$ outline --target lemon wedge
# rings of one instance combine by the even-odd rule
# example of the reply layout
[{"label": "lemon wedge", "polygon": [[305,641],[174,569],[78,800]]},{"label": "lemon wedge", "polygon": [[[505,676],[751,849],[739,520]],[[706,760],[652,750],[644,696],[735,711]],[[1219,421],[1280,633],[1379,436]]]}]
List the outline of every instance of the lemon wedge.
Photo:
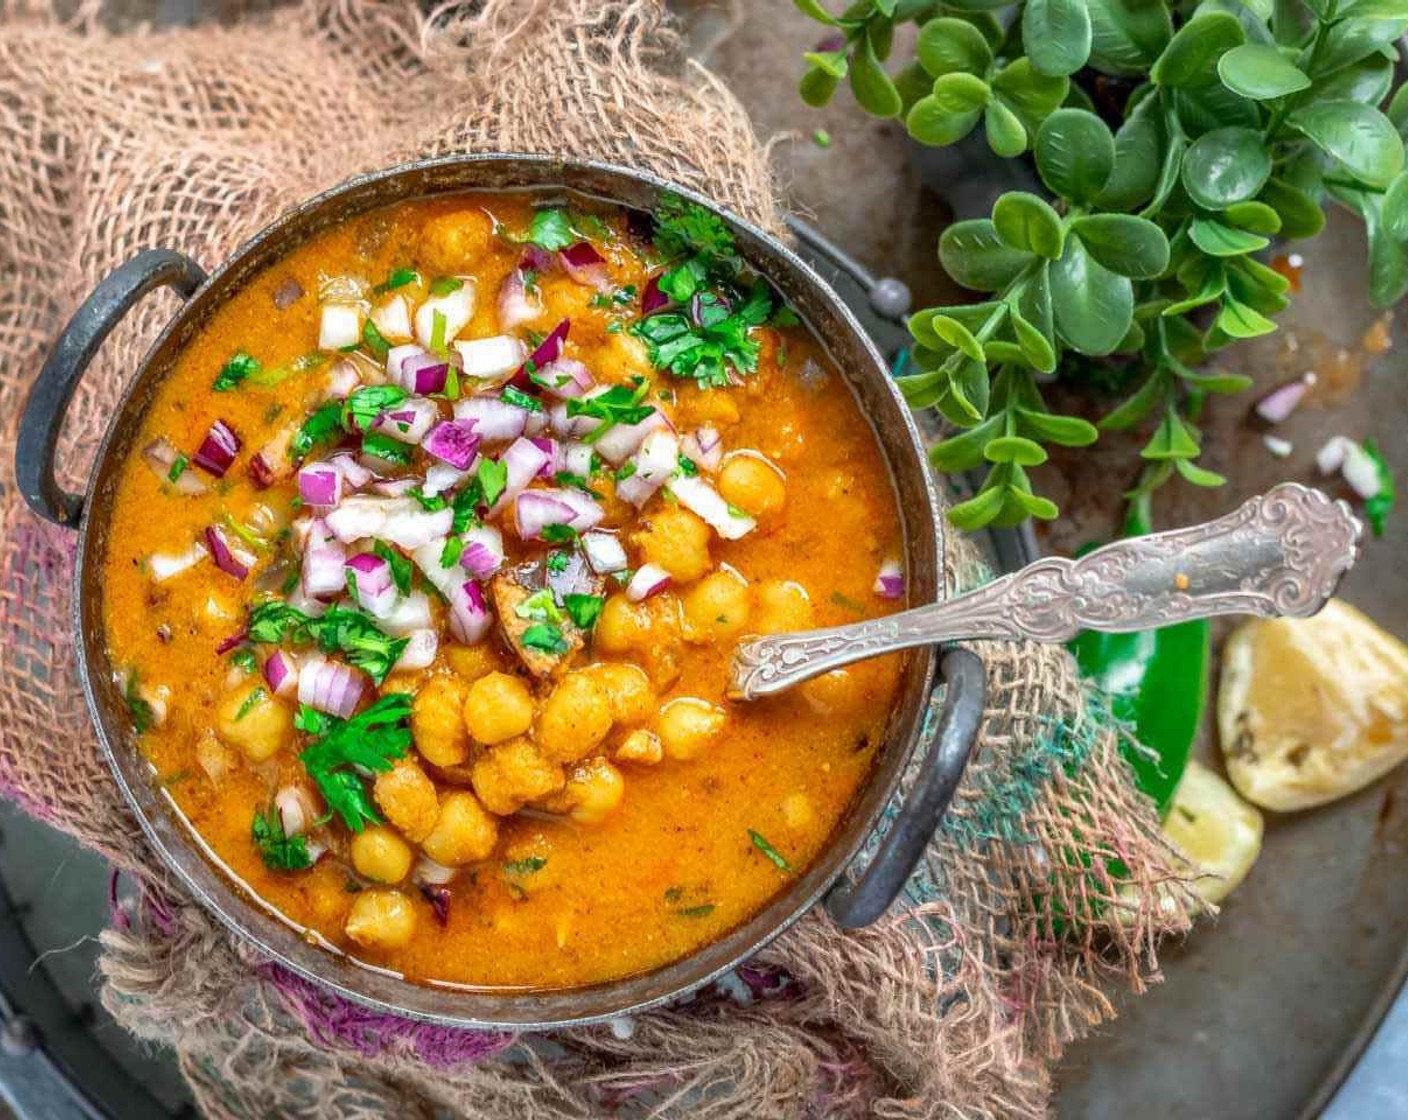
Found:
[{"label": "lemon wedge", "polygon": [[1264,828],[1261,814],[1244,800],[1220,777],[1196,761],[1190,761],[1163,824],[1164,832],[1188,860],[1197,874],[1192,887],[1205,902],[1216,905],[1241,883],[1260,854]]},{"label": "lemon wedge", "polygon": [[1308,619],[1255,620],[1238,627],[1224,647],[1218,706],[1219,730],[1228,776],[1241,795],[1259,806],[1278,811],[1298,810],[1322,804],[1364,788],[1408,756],[1408,648],[1347,603],[1332,599],[1320,614]]}]

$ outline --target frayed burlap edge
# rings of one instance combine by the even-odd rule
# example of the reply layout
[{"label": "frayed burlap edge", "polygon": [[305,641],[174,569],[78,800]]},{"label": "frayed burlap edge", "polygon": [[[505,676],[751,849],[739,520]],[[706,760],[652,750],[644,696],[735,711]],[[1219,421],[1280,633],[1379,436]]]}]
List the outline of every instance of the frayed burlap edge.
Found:
[{"label": "frayed burlap edge", "polygon": [[[73,539],[23,511],[9,475],[18,407],[51,337],[85,290],[139,247],[163,243],[213,263],[284,207],[351,174],[422,154],[491,149],[567,153],[640,166],[699,189],[767,228],[780,225],[766,160],[739,105],[705,69],[680,63],[676,38],[650,0],[537,0],[443,9],[424,19],[398,3],[316,0],[234,26],[115,38],[94,26],[91,9],[67,27],[32,5],[0,0],[0,410],[5,417],[0,530],[0,783],[21,806],[103,852],[138,881],[138,898],[103,936],[104,1003],[140,1036],[172,1045],[206,1113],[216,1116],[419,1116],[441,1107],[485,1117],[584,1116],[609,1108],[707,1116],[1041,1116],[1049,1095],[1049,1063],[1065,1044],[1111,1014],[1110,993],[1154,979],[1156,939],[1187,926],[1186,894],[1175,889],[1156,907],[1156,884],[1176,882],[1149,806],[1131,790],[1112,729],[1061,650],[984,643],[990,698],[978,751],[908,904],[868,930],[843,932],[814,912],[762,953],[744,984],[639,1018],[627,1040],[601,1027],[555,1034],[550,1050],[506,1037],[429,1028],[354,1008],[253,956],[151,868],[142,840],[95,755],[67,634]],[[173,305],[159,298],[142,304],[108,344],[77,397],[61,454],[69,483],[77,486],[126,377]],[[966,585],[978,577],[971,549],[956,548],[952,581]]]}]

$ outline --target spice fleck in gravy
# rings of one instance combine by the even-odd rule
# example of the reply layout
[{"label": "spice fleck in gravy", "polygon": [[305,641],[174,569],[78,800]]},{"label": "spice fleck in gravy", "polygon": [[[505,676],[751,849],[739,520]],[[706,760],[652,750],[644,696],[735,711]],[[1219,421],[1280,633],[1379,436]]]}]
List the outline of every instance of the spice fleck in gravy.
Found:
[{"label": "spice fleck in gravy", "polygon": [[683,957],[746,920],[816,858],[871,767],[895,695],[901,661],[889,657],[831,673],[773,701],[737,706],[723,697],[729,654],[741,635],[831,625],[886,614],[902,606],[901,537],[890,481],[872,432],[843,382],[798,320],[738,258],[726,228],[704,210],[668,197],[653,219],[574,197],[553,203],[496,193],[409,202],[354,218],[303,245],[224,304],[184,352],[155,400],[119,487],[103,576],[107,646],[144,755],[189,822],[234,876],[312,938],[411,979],[490,987],[566,988],[636,974]]}]

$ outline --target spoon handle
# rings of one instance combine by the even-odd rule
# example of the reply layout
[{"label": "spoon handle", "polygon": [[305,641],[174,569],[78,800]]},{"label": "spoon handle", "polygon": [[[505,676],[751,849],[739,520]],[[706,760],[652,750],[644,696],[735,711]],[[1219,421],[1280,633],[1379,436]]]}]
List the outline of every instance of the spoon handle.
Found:
[{"label": "spoon handle", "polygon": [[1067,641],[1082,630],[1125,632],[1227,614],[1304,617],[1319,611],[1356,558],[1363,527],[1345,503],[1298,483],[1285,483],[1247,501],[1226,516],[1204,524],[1114,542],[1076,559],[1045,558],[956,598],[867,621],[808,632],[772,635],[743,642],[734,653],[728,692],[732,699],[751,699],[774,694],[827,671],[855,661],[918,646],[968,639],[1028,640],[1051,643]]}]

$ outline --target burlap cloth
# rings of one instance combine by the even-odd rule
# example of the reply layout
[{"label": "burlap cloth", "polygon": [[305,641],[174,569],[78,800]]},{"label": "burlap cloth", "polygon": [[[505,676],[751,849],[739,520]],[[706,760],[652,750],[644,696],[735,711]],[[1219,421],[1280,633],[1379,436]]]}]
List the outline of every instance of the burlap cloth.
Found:
[{"label": "burlap cloth", "polygon": [[[75,538],[30,516],[13,488],[12,457],[20,405],[57,329],[99,277],[143,246],[173,246],[212,266],[287,205],[353,174],[423,154],[467,150],[555,151],[637,165],[698,189],[773,231],[781,218],[766,157],[738,103],[705,69],[680,62],[677,41],[654,0],[498,0],[421,17],[408,4],[317,0],[227,26],[113,37],[86,10],[67,23],[31,3],[0,1],[0,488],[0,784],[22,808],[99,850],[140,885],[140,903],[116,910],[99,960],[104,1003],[127,1029],[173,1047],[202,1107],[214,1117],[424,1116],[439,1108],[477,1117],[549,1117],[648,1112],[706,1117],[841,1116],[1039,1116],[1048,1109],[1051,1062],[1065,1044],[1113,1013],[1111,993],[1152,979],[1156,939],[1188,924],[1180,896],[1155,904],[1155,885],[1174,879],[1148,803],[1133,792],[1112,731],[1061,649],[984,644],[990,700],[980,743],[951,813],[907,899],[875,927],[848,934],[814,911],[724,989],[638,1018],[628,1040],[603,1027],[558,1033],[550,1046],[505,1036],[425,1027],[344,1004],[237,945],[156,868],[96,751],[76,677],[68,611]],[[123,383],[174,304],[156,296],[131,315],[82,384],[63,443],[64,474],[80,486]],[[971,548],[955,547],[950,583],[980,579]],[[1129,873],[1117,881],[1107,868],[1116,858]]]}]

